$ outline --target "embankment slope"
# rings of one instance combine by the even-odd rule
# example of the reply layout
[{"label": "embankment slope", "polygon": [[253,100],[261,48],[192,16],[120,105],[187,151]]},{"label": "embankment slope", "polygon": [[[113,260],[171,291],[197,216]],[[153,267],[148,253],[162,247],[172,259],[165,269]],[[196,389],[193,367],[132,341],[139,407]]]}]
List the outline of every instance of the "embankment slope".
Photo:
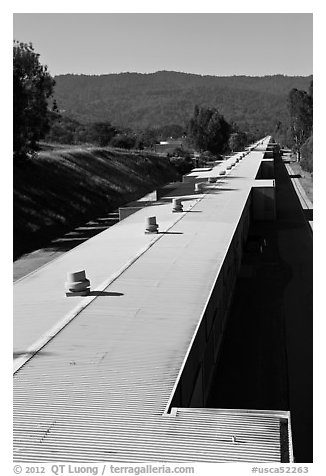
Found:
[{"label": "embankment slope", "polygon": [[178,179],[177,172],[167,159],[146,153],[121,151],[108,148],[73,148],[39,152],[35,158],[23,164],[14,166],[14,196],[13,201],[14,223],[14,260],[23,253],[41,247],[50,240],[83,223],[90,219],[133,200],[166,183]]}]

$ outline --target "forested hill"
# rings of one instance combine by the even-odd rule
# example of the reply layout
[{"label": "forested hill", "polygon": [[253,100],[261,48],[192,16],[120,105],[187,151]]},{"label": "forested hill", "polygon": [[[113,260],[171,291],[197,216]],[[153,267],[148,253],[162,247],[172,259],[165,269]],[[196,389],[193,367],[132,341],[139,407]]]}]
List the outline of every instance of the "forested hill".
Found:
[{"label": "forested hill", "polygon": [[240,76],[220,77],[163,71],[151,74],[127,73],[93,76],[64,74],[56,77],[55,96],[59,109],[69,116],[83,123],[98,121],[109,121],[114,125],[136,129],[174,124],[185,126],[193,112],[194,105],[217,107],[229,122],[234,121],[245,131],[268,133],[273,130],[277,121],[287,122],[287,95],[292,88],[307,90],[312,77],[292,77],[280,75],[259,77]]}]

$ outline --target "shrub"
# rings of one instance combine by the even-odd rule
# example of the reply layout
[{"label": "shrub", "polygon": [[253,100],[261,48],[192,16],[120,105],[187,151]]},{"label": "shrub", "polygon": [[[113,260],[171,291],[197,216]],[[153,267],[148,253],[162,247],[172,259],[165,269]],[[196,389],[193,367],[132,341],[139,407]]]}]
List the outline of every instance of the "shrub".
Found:
[{"label": "shrub", "polygon": [[191,159],[182,157],[172,157],[169,159],[170,163],[174,166],[180,175],[184,175],[188,173],[192,170],[193,166]]},{"label": "shrub", "polygon": [[122,134],[118,134],[111,140],[110,145],[113,147],[128,149],[135,147],[136,142],[136,138],[134,135]]},{"label": "shrub", "polygon": [[310,136],[307,140],[303,145],[301,149],[301,159],[300,164],[303,170],[305,170],[311,173],[313,172],[313,136]]}]

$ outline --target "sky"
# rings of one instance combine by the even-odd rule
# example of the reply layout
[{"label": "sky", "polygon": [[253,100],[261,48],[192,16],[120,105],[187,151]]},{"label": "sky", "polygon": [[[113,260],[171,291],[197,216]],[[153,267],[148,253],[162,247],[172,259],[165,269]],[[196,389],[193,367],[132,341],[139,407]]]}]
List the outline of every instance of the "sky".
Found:
[{"label": "sky", "polygon": [[259,76],[273,74],[298,75],[309,75],[313,73],[313,15],[308,13],[110,13],[16,13],[13,16],[13,31],[14,39],[27,43],[31,42],[36,52],[40,54],[40,62],[47,65],[52,75],[71,73],[80,74],[104,74],[126,72],[150,73],[161,70],[179,71],[198,74],[223,76],[234,75],[250,75]]}]

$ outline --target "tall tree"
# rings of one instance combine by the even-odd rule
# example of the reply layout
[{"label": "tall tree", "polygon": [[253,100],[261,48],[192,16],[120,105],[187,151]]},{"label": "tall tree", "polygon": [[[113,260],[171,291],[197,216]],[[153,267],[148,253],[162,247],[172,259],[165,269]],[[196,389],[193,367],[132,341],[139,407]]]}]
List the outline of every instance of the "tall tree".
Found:
[{"label": "tall tree", "polygon": [[24,157],[28,153],[36,150],[36,142],[43,137],[49,129],[51,112],[48,106],[48,100],[52,95],[55,82],[47,70],[47,66],[43,66],[39,60],[39,54],[35,53],[32,45],[14,41],[13,52],[13,118],[14,124],[13,141],[14,157]]},{"label": "tall tree", "polygon": [[[312,96],[305,91],[299,90],[294,88],[289,92],[288,103],[290,118],[290,126],[291,136],[294,143],[294,147],[298,161],[300,161],[301,155],[301,147],[312,133],[313,119],[313,113]],[[311,91],[312,93],[312,86]]]},{"label": "tall tree", "polygon": [[196,104],[193,116],[190,121],[188,127],[190,139],[197,148],[201,151],[207,150],[216,154],[221,152],[226,148],[229,137],[231,131],[231,127],[217,109],[213,108],[205,108],[203,107],[199,108]]},{"label": "tall tree", "polygon": [[244,148],[248,142],[248,141],[246,133],[242,132],[235,132],[230,135],[228,143],[229,147],[231,150],[233,152]]}]

